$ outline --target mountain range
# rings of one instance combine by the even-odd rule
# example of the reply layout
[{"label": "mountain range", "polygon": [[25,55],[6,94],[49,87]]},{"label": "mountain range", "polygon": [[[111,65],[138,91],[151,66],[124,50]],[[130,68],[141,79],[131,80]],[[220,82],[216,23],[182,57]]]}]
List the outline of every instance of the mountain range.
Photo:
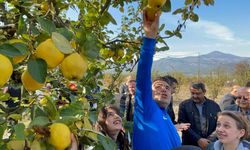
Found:
[{"label": "mountain range", "polygon": [[187,75],[193,75],[198,73],[203,74],[207,74],[219,68],[226,72],[230,72],[229,73],[233,72],[235,65],[243,61],[245,61],[250,64],[250,57],[243,57],[237,56],[230,54],[224,53],[217,51],[213,51],[213,52],[203,55],[196,56],[192,56],[180,58],[174,58],[170,57],[159,59],[161,60],[154,61],[153,66],[153,71],[156,71],[161,73],[176,72],[181,72]]}]

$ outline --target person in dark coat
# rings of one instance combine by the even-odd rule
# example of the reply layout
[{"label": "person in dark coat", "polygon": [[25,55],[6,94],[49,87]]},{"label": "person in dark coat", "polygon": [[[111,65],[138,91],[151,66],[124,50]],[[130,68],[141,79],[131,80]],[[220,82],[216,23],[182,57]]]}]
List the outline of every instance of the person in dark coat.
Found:
[{"label": "person in dark coat", "polygon": [[191,96],[191,98],[184,101],[180,103],[179,108],[178,119],[178,123],[190,123],[191,125],[189,129],[185,131],[182,131],[182,144],[185,145],[193,145],[201,147],[203,149],[205,149],[208,144],[210,143],[209,136],[215,131],[217,119],[217,113],[221,111],[219,105],[215,102],[214,101],[207,98],[205,96],[206,91],[205,86],[203,83],[197,82],[199,83],[193,83],[190,88]]}]

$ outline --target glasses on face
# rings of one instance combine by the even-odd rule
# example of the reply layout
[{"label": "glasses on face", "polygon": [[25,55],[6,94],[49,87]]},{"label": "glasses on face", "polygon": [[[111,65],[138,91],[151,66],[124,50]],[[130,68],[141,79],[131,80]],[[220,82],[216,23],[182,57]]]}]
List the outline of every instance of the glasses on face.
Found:
[{"label": "glasses on face", "polygon": [[246,100],[248,100],[248,97],[242,96],[237,96],[236,99],[240,99],[241,101],[241,99]]}]

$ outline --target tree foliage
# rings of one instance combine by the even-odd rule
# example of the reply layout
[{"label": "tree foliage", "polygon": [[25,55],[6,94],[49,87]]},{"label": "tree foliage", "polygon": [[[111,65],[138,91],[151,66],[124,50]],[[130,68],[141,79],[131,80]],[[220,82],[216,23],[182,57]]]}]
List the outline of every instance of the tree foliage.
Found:
[{"label": "tree foliage", "polygon": [[[16,56],[25,56],[23,61],[14,65],[15,70],[20,74],[27,68],[33,79],[40,83],[45,81],[51,83],[53,87],[49,93],[46,88],[41,90],[45,96],[41,99],[33,92],[28,92],[24,90],[19,106],[11,110],[4,105],[4,101],[10,97],[8,94],[0,93],[0,137],[3,137],[4,131],[8,130],[9,135],[0,141],[1,149],[11,148],[14,144],[26,147],[37,146],[37,142],[42,147],[46,149],[51,149],[51,146],[45,142],[48,135],[48,125],[54,122],[62,122],[68,125],[80,142],[86,145],[96,145],[96,149],[112,149],[115,147],[111,140],[103,135],[92,130],[91,124],[96,120],[96,113],[89,104],[98,103],[98,108],[107,103],[114,101],[114,94],[117,90],[116,81],[123,71],[132,71],[137,62],[139,57],[139,51],[143,34],[141,24],[141,11],[147,5],[147,0],[45,0],[0,0],[0,53],[6,55],[13,63]],[[70,81],[68,81],[63,77],[58,68],[53,69],[49,69],[44,60],[36,58],[34,55],[37,45],[51,37],[57,48],[66,55],[76,51],[89,60],[88,70],[83,79],[77,82],[77,92],[68,87]],[[172,30],[165,27],[166,22],[163,23],[160,28],[162,34],[157,38],[158,42],[164,44],[164,47],[157,47],[157,51],[169,50],[165,39],[176,36],[182,39],[181,29],[186,27],[185,23],[189,20],[196,22],[200,19],[195,12],[195,8],[199,8],[203,4],[207,6],[215,4],[213,0],[185,0],[183,7],[173,10],[171,4],[173,1],[168,0],[163,8],[163,12],[181,16],[178,26]],[[112,81],[109,85],[104,87],[102,82],[104,75],[108,70],[112,70]],[[113,17],[111,9],[126,14],[122,16],[121,24],[118,24],[116,18]],[[72,20],[68,18],[67,13],[69,9],[77,11],[78,20]],[[11,80],[8,83],[14,86],[20,86]],[[94,92],[98,87],[102,87],[100,91]],[[14,42],[10,42],[18,38],[20,41]],[[21,141],[22,144],[15,144]],[[118,28],[111,28],[113,26]]]}]

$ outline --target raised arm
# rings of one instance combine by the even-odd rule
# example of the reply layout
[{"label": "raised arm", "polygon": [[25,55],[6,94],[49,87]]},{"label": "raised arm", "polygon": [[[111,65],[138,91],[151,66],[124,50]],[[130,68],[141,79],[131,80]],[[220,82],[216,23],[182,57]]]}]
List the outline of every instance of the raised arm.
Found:
[{"label": "raised arm", "polygon": [[140,59],[138,63],[137,75],[136,80],[136,94],[135,109],[143,109],[152,103],[152,88],[151,73],[151,69],[153,61],[153,58],[156,41],[156,37],[158,33],[159,25],[159,21],[160,13],[157,13],[155,17],[157,18],[152,22],[148,20],[144,11],[143,16],[143,23],[145,34],[145,36],[143,40],[143,44],[140,53]]}]

